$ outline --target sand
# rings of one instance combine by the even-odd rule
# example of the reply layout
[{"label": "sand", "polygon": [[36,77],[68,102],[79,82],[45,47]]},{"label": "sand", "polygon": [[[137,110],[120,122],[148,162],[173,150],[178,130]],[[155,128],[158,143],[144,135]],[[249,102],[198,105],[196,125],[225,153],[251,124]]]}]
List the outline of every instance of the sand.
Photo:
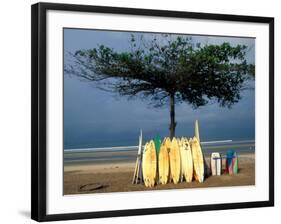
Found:
[{"label": "sand", "polygon": [[[75,194],[96,193],[117,192],[140,191],[151,190],[172,189],[193,188],[197,188],[231,186],[255,185],[255,157],[254,153],[248,153],[239,155],[239,173],[236,175],[232,175],[226,174],[224,170],[225,166],[223,161],[223,176],[208,176],[203,183],[199,183],[194,180],[190,183],[183,182],[177,184],[169,183],[165,185],[161,185],[159,184],[152,188],[148,188],[141,184],[132,184],[132,180],[134,171],[135,163],[133,162],[120,162],[101,164],[65,164],[64,169],[64,195]],[[209,158],[206,158],[208,165],[209,163]]]}]

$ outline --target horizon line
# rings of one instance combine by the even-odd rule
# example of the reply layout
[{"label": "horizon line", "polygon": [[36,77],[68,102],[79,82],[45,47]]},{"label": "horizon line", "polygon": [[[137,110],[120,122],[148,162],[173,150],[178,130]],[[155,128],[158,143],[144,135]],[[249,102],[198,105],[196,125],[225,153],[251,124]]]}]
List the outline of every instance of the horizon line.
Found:
[{"label": "horizon line", "polygon": [[[65,148],[64,151],[71,152],[79,151],[80,152],[85,151],[83,152],[92,151],[103,151],[107,149],[108,150],[118,149],[120,150],[124,149],[124,152],[127,149],[138,149],[139,146],[137,145],[133,145],[135,146],[121,146],[103,147],[99,147],[81,148],[75,148],[73,149],[69,148]],[[252,139],[248,140],[239,140],[235,141],[231,140],[225,140],[209,141],[201,142],[202,145],[208,145],[224,143],[239,142],[244,142],[255,141],[255,139]]]}]

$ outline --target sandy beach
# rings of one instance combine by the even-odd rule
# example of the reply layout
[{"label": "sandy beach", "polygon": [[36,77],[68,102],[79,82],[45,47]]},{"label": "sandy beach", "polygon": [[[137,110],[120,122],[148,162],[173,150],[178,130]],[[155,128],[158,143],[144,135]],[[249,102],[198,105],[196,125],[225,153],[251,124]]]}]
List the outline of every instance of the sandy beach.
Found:
[{"label": "sandy beach", "polygon": [[[255,185],[255,153],[244,153],[239,155],[239,173],[236,175],[229,175],[225,173],[225,165],[223,160],[223,176],[208,176],[203,183],[199,183],[194,180],[190,183],[183,182],[178,184],[169,183],[165,185],[157,185],[152,188],[148,188],[141,184],[132,184],[132,179],[134,171],[135,162],[125,162],[119,161],[108,163],[66,163],[64,166],[64,195],[74,194],[116,192],[139,191],[152,190],[171,189],[194,188],[232,186]],[[209,164],[210,158],[206,157],[207,164]]]}]

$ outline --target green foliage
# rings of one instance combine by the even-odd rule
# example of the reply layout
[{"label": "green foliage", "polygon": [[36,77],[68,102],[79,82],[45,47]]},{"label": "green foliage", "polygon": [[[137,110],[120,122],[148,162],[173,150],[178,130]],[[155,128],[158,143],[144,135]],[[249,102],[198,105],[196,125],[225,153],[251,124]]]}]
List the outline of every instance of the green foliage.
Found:
[{"label": "green foliage", "polygon": [[99,83],[98,87],[104,90],[115,92],[126,96],[133,97],[138,96],[150,99],[154,106],[160,106],[164,105],[171,95],[174,97],[177,103],[186,102],[190,104],[195,108],[205,105],[211,100],[215,100],[222,106],[230,106],[241,98],[240,94],[246,80],[254,76],[255,66],[251,64],[247,64],[245,57],[247,47],[242,45],[232,46],[228,43],[224,43],[220,45],[209,45],[193,44],[191,39],[181,36],[174,38],[168,35],[163,35],[161,41],[156,38],[149,41],[141,39],[136,42],[136,37],[132,35],[130,41],[130,49],[126,52],[119,52],[111,48],[102,45],[94,49],[80,50],[73,55],[75,59],[76,65],[65,68],[65,71],[72,73],[84,79]]}]

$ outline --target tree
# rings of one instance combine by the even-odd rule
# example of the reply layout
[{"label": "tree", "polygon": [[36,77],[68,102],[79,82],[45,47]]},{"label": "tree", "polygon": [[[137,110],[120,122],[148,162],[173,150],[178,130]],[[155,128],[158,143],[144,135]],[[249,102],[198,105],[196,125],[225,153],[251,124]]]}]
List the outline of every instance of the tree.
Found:
[{"label": "tree", "polygon": [[122,96],[149,98],[154,107],[160,107],[164,105],[169,101],[170,107],[170,137],[174,137],[176,125],[175,116],[175,104],[185,102],[189,103],[195,108],[205,105],[210,101],[217,101],[220,106],[225,106],[230,107],[241,98],[240,92],[245,86],[245,81],[251,77],[254,77],[254,64],[248,64],[245,58],[247,47],[243,45],[232,46],[228,43],[224,43],[219,45],[207,45],[193,44],[192,39],[184,36],[161,35],[161,39],[155,37],[150,40],[144,40],[143,35],[137,40],[133,34],[130,40],[130,49],[127,51],[119,52],[112,48],[101,45],[96,48],[84,50],[78,50],[73,54],[75,65],[68,65],[65,69],[66,72],[73,74],[81,78],[97,83],[97,87],[103,90],[118,93]]}]

